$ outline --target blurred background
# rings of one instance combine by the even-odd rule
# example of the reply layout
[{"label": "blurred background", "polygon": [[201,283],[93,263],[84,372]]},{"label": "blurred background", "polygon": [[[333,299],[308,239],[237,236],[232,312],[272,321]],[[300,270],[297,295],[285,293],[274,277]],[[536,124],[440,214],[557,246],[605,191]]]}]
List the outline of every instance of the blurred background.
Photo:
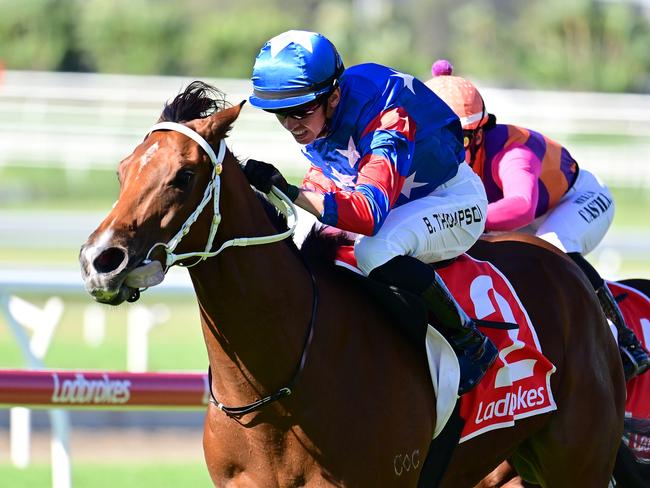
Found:
[{"label": "blurred background", "polygon": [[[79,247],[117,198],[116,164],[131,152],[160,114],[164,103],[195,78],[219,87],[233,104],[246,99],[251,88],[248,80],[256,53],[267,39],[289,28],[321,31],[336,44],[347,66],[372,60],[428,80],[432,63],[441,57],[451,60],[457,74],[474,80],[497,120],[537,130],[565,145],[581,166],[591,169],[612,188],[617,206],[614,224],[602,244],[588,257],[607,279],[650,276],[650,0],[482,0],[234,0],[0,0],[0,296],[4,312],[0,317],[0,368],[23,368],[29,364],[9,326],[17,313],[9,308],[10,296],[28,301],[36,318],[57,312],[55,332],[41,363],[48,368],[149,371],[188,370],[204,372],[207,364],[195,303],[184,270],[170,272],[175,288],[165,293],[147,292],[137,304],[112,308],[96,306],[84,292],[76,261]],[[192,412],[71,412],[73,475],[76,486],[112,486],[117,472],[122,486],[210,486],[201,454],[202,411]],[[227,142],[237,155],[274,162],[296,183],[306,167],[296,144],[271,116],[245,106]],[[10,486],[47,486],[50,482],[48,450],[49,421],[45,411],[34,412],[30,465],[20,470],[9,460],[9,411],[0,410],[0,476]],[[147,340],[134,346],[134,330]],[[152,462],[163,459],[166,470],[155,468]]]}]

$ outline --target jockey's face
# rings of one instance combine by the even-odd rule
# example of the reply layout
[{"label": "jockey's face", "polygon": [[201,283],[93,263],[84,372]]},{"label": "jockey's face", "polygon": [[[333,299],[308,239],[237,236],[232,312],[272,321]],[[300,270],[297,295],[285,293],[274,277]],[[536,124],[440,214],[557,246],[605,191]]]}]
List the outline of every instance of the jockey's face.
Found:
[{"label": "jockey's face", "polygon": [[295,111],[284,114],[276,114],[276,116],[284,128],[291,132],[294,138],[298,143],[303,145],[311,143],[317,138],[325,135],[327,130],[327,120],[333,115],[334,111],[340,100],[340,90],[338,87],[327,99],[319,101]]}]

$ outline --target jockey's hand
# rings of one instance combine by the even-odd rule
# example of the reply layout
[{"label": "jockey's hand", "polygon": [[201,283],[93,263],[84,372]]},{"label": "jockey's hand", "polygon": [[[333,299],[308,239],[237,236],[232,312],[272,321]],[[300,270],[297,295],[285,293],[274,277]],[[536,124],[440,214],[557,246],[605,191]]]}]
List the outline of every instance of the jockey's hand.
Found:
[{"label": "jockey's hand", "polygon": [[242,168],[250,184],[258,190],[266,194],[270,192],[273,185],[277,187],[282,192],[286,194],[288,190],[288,184],[286,180],[277,168],[271,164],[249,158],[246,164]]}]

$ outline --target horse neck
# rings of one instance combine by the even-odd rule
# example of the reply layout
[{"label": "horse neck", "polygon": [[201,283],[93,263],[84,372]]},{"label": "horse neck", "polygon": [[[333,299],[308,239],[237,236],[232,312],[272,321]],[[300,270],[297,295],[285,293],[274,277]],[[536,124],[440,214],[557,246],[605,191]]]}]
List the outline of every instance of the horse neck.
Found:
[{"label": "horse neck", "polygon": [[[309,272],[298,254],[285,241],[276,243],[244,247],[233,247],[193,268],[190,272],[199,304],[202,325],[211,367],[214,372],[215,389],[224,404],[240,404],[250,402],[262,392],[268,392],[284,385],[293,374],[302,351],[312,311],[312,286]],[[277,234],[260,201],[246,184],[239,191],[225,192],[221,195],[222,209],[237,209],[243,217],[223,215],[219,233],[230,238]]]}]

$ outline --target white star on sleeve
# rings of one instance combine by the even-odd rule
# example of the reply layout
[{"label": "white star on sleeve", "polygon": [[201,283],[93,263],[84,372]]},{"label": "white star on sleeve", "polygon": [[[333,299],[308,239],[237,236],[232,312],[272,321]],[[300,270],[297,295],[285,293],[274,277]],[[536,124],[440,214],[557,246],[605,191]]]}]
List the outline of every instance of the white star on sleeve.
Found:
[{"label": "white star on sleeve", "polygon": [[360,155],[357,150],[352,137],[350,137],[348,144],[347,150],[340,149],[336,149],[337,153],[338,152],[347,158],[350,168],[353,168],[356,163],[360,157]]},{"label": "white star on sleeve", "polygon": [[401,194],[405,195],[406,198],[410,198],[411,191],[415,188],[428,185],[425,183],[419,183],[415,181],[416,172],[415,172],[405,179],[403,187],[401,191]]},{"label": "white star on sleeve", "polygon": [[270,40],[271,55],[274,59],[285,47],[292,43],[299,44],[310,52],[313,52],[312,38],[313,34],[309,32],[304,31],[290,30],[275,37]]},{"label": "white star on sleeve", "polygon": [[354,189],[357,176],[356,174],[346,174],[339,172],[336,168],[332,167],[331,169],[332,175],[332,179],[336,182],[338,187],[349,191]]},{"label": "white star on sleeve", "polygon": [[403,79],[404,85],[407,88],[415,95],[415,91],[413,86],[414,76],[407,74],[395,71],[394,70],[394,74],[390,76],[393,76],[398,77]]}]

